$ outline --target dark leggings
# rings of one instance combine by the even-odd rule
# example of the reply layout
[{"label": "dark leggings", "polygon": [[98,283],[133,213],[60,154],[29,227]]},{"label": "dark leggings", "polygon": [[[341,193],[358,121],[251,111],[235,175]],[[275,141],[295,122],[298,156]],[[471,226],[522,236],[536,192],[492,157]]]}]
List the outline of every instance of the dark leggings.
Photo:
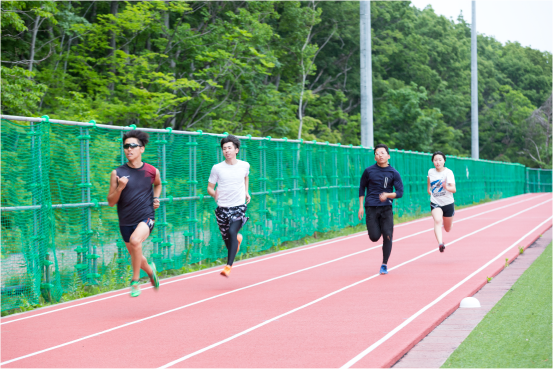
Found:
[{"label": "dark leggings", "polygon": [[393,233],[393,215],[392,206],[370,206],[366,207],[366,224],[370,240],[376,243],[382,235],[383,239],[383,264],[387,264],[392,249]]},{"label": "dark leggings", "polygon": [[232,266],[238,249],[238,244],[237,235],[243,224],[242,220],[238,220],[231,223],[229,230],[230,240],[224,240],[228,251],[227,265]]}]

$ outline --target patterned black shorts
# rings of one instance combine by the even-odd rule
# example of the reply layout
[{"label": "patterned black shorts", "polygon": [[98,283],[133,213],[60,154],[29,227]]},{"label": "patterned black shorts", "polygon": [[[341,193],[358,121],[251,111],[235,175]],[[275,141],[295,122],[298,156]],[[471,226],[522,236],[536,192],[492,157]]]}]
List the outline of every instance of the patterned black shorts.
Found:
[{"label": "patterned black shorts", "polygon": [[217,207],[215,211],[217,221],[223,240],[229,240],[230,236],[229,232],[230,224],[235,221],[241,221],[243,226],[249,218],[244,215],[247,209],[247,205],[244,204],[239,206],[231,207]]}]

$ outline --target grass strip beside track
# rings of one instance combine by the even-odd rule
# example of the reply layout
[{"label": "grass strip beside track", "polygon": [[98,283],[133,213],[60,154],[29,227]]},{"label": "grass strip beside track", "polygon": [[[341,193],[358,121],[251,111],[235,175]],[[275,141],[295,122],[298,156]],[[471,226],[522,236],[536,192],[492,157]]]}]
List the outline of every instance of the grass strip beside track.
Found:
[{"label": "grass strip beside track", "polygon": [[442,366],[442,368],[502,367],[519,368],[552,368],[552,245],[550,244],[542,254],[524,273],[513,286],[485,317]]}]

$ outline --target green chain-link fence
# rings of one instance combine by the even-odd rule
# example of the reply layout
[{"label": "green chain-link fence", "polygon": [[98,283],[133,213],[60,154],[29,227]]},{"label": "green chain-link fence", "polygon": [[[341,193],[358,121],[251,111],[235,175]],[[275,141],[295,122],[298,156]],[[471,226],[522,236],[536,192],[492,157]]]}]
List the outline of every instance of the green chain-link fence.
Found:
[{"label": "green chain-link fence", "polygon": [[[20,306],[25,302],[37,303],[41,294],[47,299],[58,300],[62,294],[84,284],[95,284],[111,277],[120,280],[128,278],[129,257],[119,233],[116,209],[107,206],[106,199],[111,171],[126,161],[120,140],[124,132],[137,127],[121,127],[35,118],[2,116],[1,126],[2,184],[2,224],[1,251],[2,275],[2,311]],[[357,217],[359,180],[364,169],[375,162],[372,149],[284,139],[258,138],[244,136],[238,158],[251,163],[250,182],[251,202],[248,209],[250,220],[243,231],[244,239],[240,253],[265,250],[284,241],[296,240],[316,232],[325,232],[359,224]],[[160,208],[156,212],[156,228],[144,246],[145,255],[163,270],[226,257],[226,249],[220,236],[213,212],[216,206],[205,190],[212,165],[223,160],[219,142],[223,135],[165,130],[145,129],[151,136],[143,159],[160,170],[163,186]],[[456,204],[461,205],[477,202],[487,197],[508,197],[528,192],[527,173],[522,165],[454,157],[448,157],[446,166],[455,172],[457,188]],[[391,163],[402,175],[405,187],[404,197],[394,202],[395,213],[401,216],[428,212],[429,200],[426,191],[426,174],[432,166],[430,154],[391,149]],[[536,189],[551,191],[551,177],[549,173],[549,187]]]}]

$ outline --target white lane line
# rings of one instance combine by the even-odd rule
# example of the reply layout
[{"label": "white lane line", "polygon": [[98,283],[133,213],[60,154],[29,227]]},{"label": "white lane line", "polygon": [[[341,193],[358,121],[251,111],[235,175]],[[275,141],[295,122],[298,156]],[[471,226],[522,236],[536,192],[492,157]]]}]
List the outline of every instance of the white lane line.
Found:
[{"label": "white lane line", "polygon": [[[0,363],[2,365],[17,361],[59,348],[107,333],[132,325],[161,316],[192,306],[224,296],[257,286],[292,275],[328,264],[353,256],[378,248],[383,245],[380,244],[373,247],[350,254],[322,263],[283,275],[250,285],[207,298],[176,308],[141,319],[121,325],[71,341],[42,350],[16,358]],[[433,227],[401,238],[395,241],[397,242],[433,230]],[[530,210],[545,203],[545,202],[526,209],[523,212]],[[484,214],[494,210],[491,210],[480,214]],[[501,222],[512,217],[512,216],[501,221]],[[513,216],[520,214],[521,212],[514,215]],[[448,244],[451,245],[452,241]]]},{"label": "white lane line", "polygon": [[[279,315],[266,321],[236,334],[232,336],[201,349],[180,358],[162,366],[159,368],[167,368],[216,347],[257,329],[283,317],[310,306],[314,304],[360,284],[370,280],[379,276],[378,274],[372,276],[349,285],[328,294],[306,304]],[[473,235],[512,218],[540,206],[545,204],[551,200],[546,201],[531,207],[491,224],[473,232],[448,243],[448,245],[451,245]],[[439,250],[437,248],[432,250],[400,264],[394,267],[389,269],[390,271],[410,263]]]},{"label": "white lane line", "polygon": [[[362,232],[357,234],[331,241],[317,244],[313,246],[304,247],[255,260],[247,262],[241,262],[233,267],[236,268],[261,262],[288,255],[324,246],[362,236],[366,236],[366,232]],[[125,292],[108,296],[103,298],[92,300],[44,312],[7,321],[8,322],[1,322],[0,325],[8,324],[45,315],[102,301],[121,296],[127,296],[129,291],[125,287]],[[472,216],[454,221],[457,223],[491,212],[502,209],[544,196],[545,195],[539,195],[537,196],[532,196],[531,198],[512,203],[501,207],[492,209]],[[159,284],[161,285],[165,285],[221,272],[217,269],[205,273],[197,274],[181,278],[173,279]],[[393,228],[398,228],[410,225],[430,219],[432,217],[428,217],[400,224]],[[498,203],[496,202],[491,202],[460,210],[459,211],[472,209],[483,206]],[[152,286],[141,288],[145,290],[153,288]],[[512,198],[507,198],[507,200]]]},{"label": "white lane line", "polygon": [[491,260],[475,271],[427,305],[414,314],[383,337],[344,365],[340,368],[349,368],[375,349],[390,338],[420,315],[440,301],[456,289],[497,260],[507,252],[516,246],[518,246],[523,240],[548,222],[551,222],[553,217],[550,217],[518,240]]}]

